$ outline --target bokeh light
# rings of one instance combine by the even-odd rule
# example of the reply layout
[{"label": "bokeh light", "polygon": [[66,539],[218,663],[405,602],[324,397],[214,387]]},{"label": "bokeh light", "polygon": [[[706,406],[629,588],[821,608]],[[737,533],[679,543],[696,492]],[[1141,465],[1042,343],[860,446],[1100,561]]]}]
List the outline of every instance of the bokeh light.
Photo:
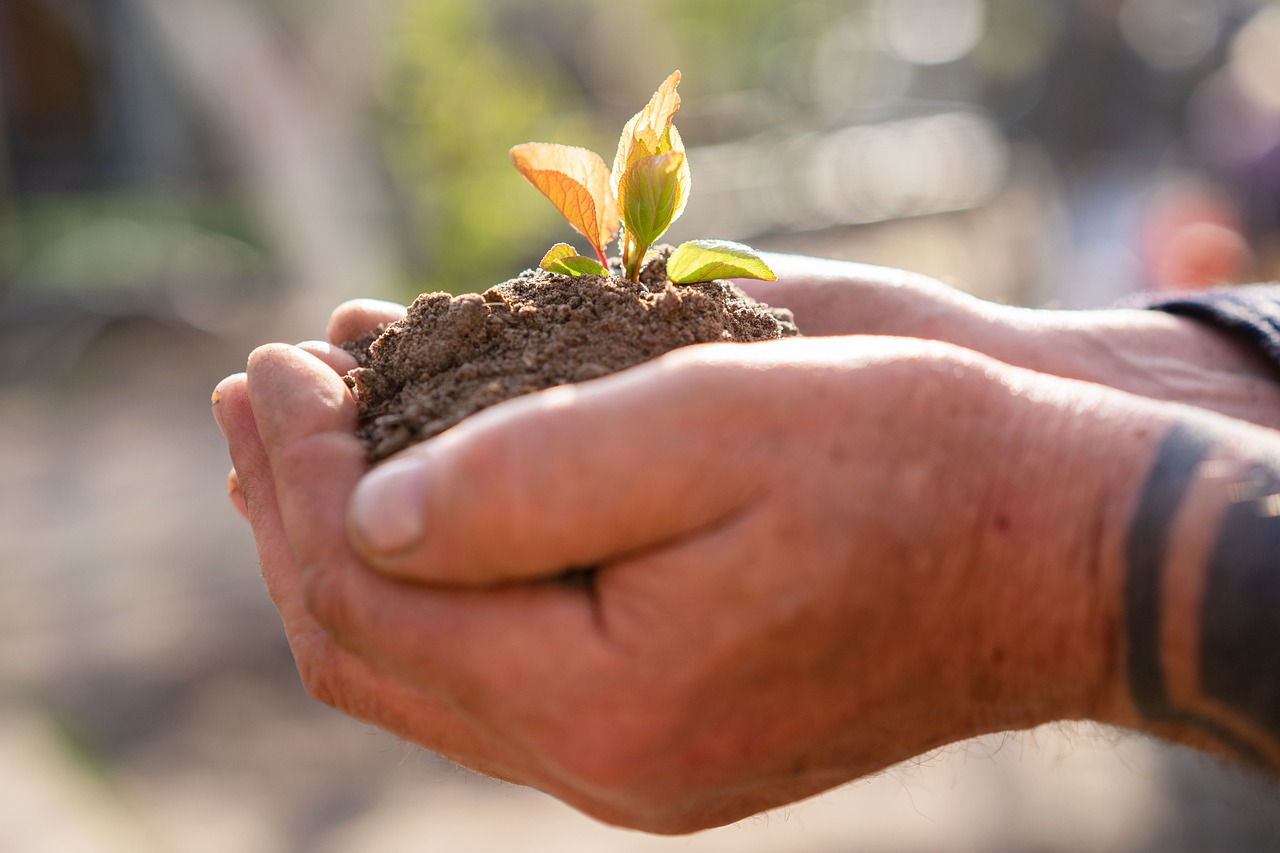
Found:
[{"label": "bokeh light", "polygon": [[1202,63],[1217,45],[1221,32],[1221,10],[1216,0],[1124,0],[1119,11],[1120,30],[1128,43],[1139,56],[1158,69],[1172,72]]},{"label": "bokeh light", "polygon": [[1263,9],[1241,29],[1234,39],[1231,54],[1231,72],[1245,95],[1259,107],[1269,112],[1280,114],[1280,28],[1280,8],[1272,4]]},{"label": "bokeh light", "polygon": [[880,34],[887,50],[905,61],[920,65],[936,65],[954,62],[969,54],[977,44],[983,33],[985,21],[985,0],[880,0],[878,9],[880,17]]}]

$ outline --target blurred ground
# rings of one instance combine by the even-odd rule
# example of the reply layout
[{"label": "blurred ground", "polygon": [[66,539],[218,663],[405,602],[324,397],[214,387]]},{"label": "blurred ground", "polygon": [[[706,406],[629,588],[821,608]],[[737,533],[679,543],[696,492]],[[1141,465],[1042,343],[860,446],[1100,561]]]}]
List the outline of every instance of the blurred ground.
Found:
[{"label": "blurred ground", "polygon": [[260,328],[220,339],[152,319],[101,327],[86,346],[0,385],[0,736],[0,848],[3,853],[343,853],[431,851],[839,851],[883,853],[1271,851],[1280,848],[1280,794],[1208,759],[1122,733],[1057,727],[963,744],[792,808],[688,839],[659,839],[605,828],[540,794],[484,780],[314,703],[301,691],[275,615],[262,589],[248,530],[223,499],[226,453],[206,408],[209,391],[221,376],[237,369],[252,342],[270,337]]}]

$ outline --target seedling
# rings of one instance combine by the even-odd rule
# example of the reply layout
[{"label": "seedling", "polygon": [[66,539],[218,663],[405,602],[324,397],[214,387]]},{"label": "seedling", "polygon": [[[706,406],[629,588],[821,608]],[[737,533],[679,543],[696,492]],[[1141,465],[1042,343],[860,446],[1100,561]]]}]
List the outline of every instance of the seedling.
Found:
[{"label": "seedling", "polygon": [[[541,260],[541,269],[568,275],[609,275],[605,247],[617,239],[625,277],[637,282],[648,251],[683,213],[690,190],[690,173],[683,143],[672,119],[681,102],[676,90],[681,75],[677,70],[664,81],[647,105],[624,126],[612,169],[594,152],[578,147],[544,143],[527,143],[511,148],[511,160],[524,177],[549,199],[572,226],[593,248],[597,259],[581,256],[570,244],[558,243]],[[678,246],[667,260],[667,278],[675,284],[687,284],[728,277],[776,280],[776,276],[751,247],[727,241],[693,240]]]}]

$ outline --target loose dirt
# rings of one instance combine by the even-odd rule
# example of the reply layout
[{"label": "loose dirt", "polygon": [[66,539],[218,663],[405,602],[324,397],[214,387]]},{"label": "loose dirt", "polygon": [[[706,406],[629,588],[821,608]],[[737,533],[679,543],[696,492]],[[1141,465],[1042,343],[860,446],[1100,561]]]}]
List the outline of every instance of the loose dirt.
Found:
[{"label": "loose dirt", "polygon": [[724,281],[676,286],[665,280],[665,253],[648,263],[637,284],[616,276],[565,276],[532,269],[481,294],[423,293],[409,308],[406,318],[347,346],[361,364],[346,377],[359,406],[359,436],[371,461],[378,462],[404,448],[440,433],[468,416],[507,399],[554,386],[597,378],[647,361],[679,347],[708,342],[753,342],[798,335],[791,312],[759,303]]}]

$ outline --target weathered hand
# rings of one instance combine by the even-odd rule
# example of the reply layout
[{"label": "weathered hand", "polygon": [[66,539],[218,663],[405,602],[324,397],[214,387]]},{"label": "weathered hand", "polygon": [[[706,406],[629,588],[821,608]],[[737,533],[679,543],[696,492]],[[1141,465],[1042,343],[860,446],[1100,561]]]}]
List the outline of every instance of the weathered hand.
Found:
[{"label": "weathered hand", "polygon": [[[255,351],[247,374],[223,381],[218,402],[272,596],[281,610],[304,681],[317,697],[477,769],[547,790],[602,820],[658,831],[687,831],[726,822],[806,796],[942,744],[973,734],[1098,713],[1113,669],[1114,596],[1122,519],[1150,452],[1150,415],[1126,396],[1018,370],[954,347],[912,339],[842,338],[692,348],[616,376],[514,400],[485,412],[369,474],[354,433],[354,405],[333,367],[301,349],[277,345]],[[591,584],[561,583],[563,571],[594,566]]]}]

